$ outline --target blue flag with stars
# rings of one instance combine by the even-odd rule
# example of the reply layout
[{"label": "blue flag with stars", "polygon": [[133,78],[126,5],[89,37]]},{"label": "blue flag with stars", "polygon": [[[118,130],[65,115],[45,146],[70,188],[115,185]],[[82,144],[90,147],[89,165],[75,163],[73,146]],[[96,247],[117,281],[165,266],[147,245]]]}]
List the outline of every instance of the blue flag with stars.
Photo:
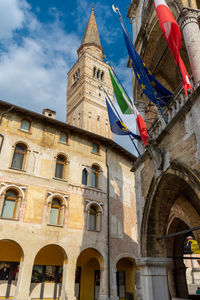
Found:
[{"label": "blue flag with stars", "polygon": [[120,135],[131,135],[135,138],[139,140],[141,140],[141,137],[138,135],[131,132],[126,126],[117,116],[113,110],[107,99],[106,98],[106,102],[108,113],[110,124],[111,131],[115,134]]},{"label": "blue flag with stars", "polygon": [[172,93],[159,82],[151,73],[145,65],[137,52],[128,35],[125,27],[122,21],[121,20],[121,24],[127,49],[130,59],[132,67],[135,73],[135,75],[141,87],[143,92],[153,103],[158,104],[161,106],[165,106],[167,102],[168,102],[172,95]]}]

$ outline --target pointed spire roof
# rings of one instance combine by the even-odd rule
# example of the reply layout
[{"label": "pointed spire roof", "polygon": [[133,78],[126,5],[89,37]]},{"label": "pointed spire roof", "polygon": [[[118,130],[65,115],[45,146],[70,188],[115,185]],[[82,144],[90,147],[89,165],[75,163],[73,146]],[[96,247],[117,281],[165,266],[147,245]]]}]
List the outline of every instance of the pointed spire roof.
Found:
[{"label": "pointed spire roof", "polygon": [[101,47],[101,43],[100,40],[97,26],[95,17],[94,8],[92,8],[92,9],[88,23],[85,31],[83,39],[81,44],[89,44],[93,43]]},{"label": "pointed spire roof", "polygon": [[94,10],[94,8],[93,6],[89,19],[84,35],[79,49],[78,50],[78,54],[80,55],[84,49],[85,47],[83,46],[87,46],[87,50],[88,50],[88,46],[95,46],[101,50],[101,55],[99,56],[103,57],[103,48],[101,45],[97,26],[96,21]]}]

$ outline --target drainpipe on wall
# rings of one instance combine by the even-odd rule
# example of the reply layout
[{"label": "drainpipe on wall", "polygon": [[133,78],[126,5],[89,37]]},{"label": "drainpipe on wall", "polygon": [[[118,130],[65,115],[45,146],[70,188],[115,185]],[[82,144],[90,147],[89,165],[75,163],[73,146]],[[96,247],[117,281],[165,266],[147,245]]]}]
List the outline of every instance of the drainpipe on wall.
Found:
[{"label": "drainpipe on wall", "polygon": [[[2,120],[5,114],[7,113],[15,107],[13,106],[12,106],[6,111],[1,113],[0,118],[0,126],[2,121]],[[0,135],[1,139],[0,150],[0,154],[1,152],[4,140],[4,136],[1,134]]]},{"label": "drainpipe on wall", "polygon": [[109,300],[111,295],[110,284],[110,182],[108,158],[108,149],[110,148],[106,148],[106,158],[107,176],[107,243],[108,259],[107,263],[108,271],[108,298]]}]

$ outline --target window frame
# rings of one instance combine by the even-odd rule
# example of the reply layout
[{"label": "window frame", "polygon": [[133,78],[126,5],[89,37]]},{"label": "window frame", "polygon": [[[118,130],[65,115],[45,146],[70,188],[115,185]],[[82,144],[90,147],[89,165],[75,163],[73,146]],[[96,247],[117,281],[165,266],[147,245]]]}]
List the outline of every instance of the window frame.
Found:
[{"label": "window frame", "polygon": [[[68,132],[64,131],[60,131],[59,139],[59,143],[67,145],[69,144],[69,136]],[[66,135],[66,141],[64,142],[65,141],[61,141],[61,135],[64,134]]]},{"label": "window frame", "polygon": [[[55,168],[54,179],[61,180],[66,180],[66,166],[68,162],[67,157],[63,154],[62,153],[58,154],[55,158]],[[58,177],[56,176],[56,172],[57,164],[60,165],[64,166],[63,167],[62,172],[62,177]],[[63,162],[59,162],[58,159],[60,157],[64,158],[63,159]]]},{"label": "window frame", "polygon": [[[87,229],[88,231],[97,232],[101,232],[102,224],[102,218],[103,212],[101,207],[98,203],[91,201],[86,207],[86,219]],[[94,229],[90,226],[91,224],[91,216],[95,216],[95,224]],[[91,208],[94,208],[95,210],[95,214],[92,214],[91,212]]]},{"label": "window frame", "polygon": [[[83,169],[82,170],[82,179],[81,177],[82,181],[81,179],[81,184],[85,186],[88,186],[88,182],[89,176],[88,175],[89,173],[87,169],[85,168]],[[87,184],[83,183],[83,174],[84,170],[87,175],[86,176],[86,183]]]},{"label": "window frame", "polygon": [[[93,166],[92,164],[91,171],[91,177],[90,186],[93,188],[97,188],[98,190],[99,186],[99,178],[100,168],[99,166],[94,164]],[[93,176],[96,175],[95,179],[96,178],[95,182],[97,183],[94,185],[92,185],[92,176]],[[96,171],[95,169],[96,167]]]},{"label": "window frame", "polygon": [[[46,203],[44,207],[43,214],[43,219],[44,225],[58,227],[63,227],[65,226],[67,209],[67,205],[69,196],[68,195],[54,194],[50,192],[48,192],[47,195],[48,196],[47,199]],[[50,221],[50,216],[52,205],[54,199],[58,200],[60,203],[59,215],[58,222],[57,224],[51,224]]]},{"label": "window frame", "polygon": [[[19,199],[19,192],[12,188],[9,188],[3,193],[2,197],[3,199],[2,203],[1,212],[0,218],[3,219],[15,220],[17,219],[16,214],[17,210],[17,206]],[[3,213],[5,202],[8,200],[15,201],[14,207],[13,210],[12,217],[4,216],[3,217]],[[10,191],[12,191],[16,193],[16,197],[7,196],[6,198],[6,194]]]},{"label": "window frame", "polygon": [[[92,143],[92,153],[98,155],[100,154],[100,144],[98,142],[94,141]],[[94,145],[97,145],[98,149],[98,150],[96,153],[94,150]]]},{"label": "window frame", "polygon": [[[21,118],[20,126],[19,130],[25,132],[25,133],[29,133],[30,134],[31,133],[32,121],[31,120],[27,118],[23,118],[22,120]],[[22,128],[22,122],[25,121],[29,122],[29,130],[26,130]]]},{"label": "window frame", "polygon": [[[17,142],[13,148],[11,161],[10,168],[16,170],[21,171],[25,171],[25,166],[27,158],[28,148],[26,144],[22,142]],[[13,164],[15,153],[22,154],[23,154],[23,159],[21,168],[16,168],[18,167],[13,166]],[[23,152],[19,150],[15,149],[18,147],[20,148],[20,147],[24,149],[24,151]]]},{"label": "window frame", "polygon": [[[63,226],[59,223],[61,223],[61,212],[62,202],[59,198],[55,197],[53,197],[51,203],[49,218],[49,225],[54,226]],[[54,224],[50,223],[50,219],[51,209],[53,208],[58,208],[58,213],[57,224]],[[55,199],[59,201],[60,204],[59,205],[53,204],[53,202]]]}]

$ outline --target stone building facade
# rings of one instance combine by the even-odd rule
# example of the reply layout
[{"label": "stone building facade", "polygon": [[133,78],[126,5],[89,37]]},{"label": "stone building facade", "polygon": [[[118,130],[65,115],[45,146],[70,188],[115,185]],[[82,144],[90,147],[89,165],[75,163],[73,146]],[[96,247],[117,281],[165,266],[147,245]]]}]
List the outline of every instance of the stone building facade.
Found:
[{"label": "stone building facade", "polygon": [[[146,300],[191,299],[186,280],[186,268],[183,260],[184,246],[184,241],[189,233],[200,243],[200,230],[189,231],[200,224],[200,175],[200,123],[199,119],[200,103],[200,2],[195,0],[187,1],[166,1],[170,9],[179,23],[182,33],[182,41],[181,56],[192,78],[194,89],[190,95],[186,96],[183,91],[182,84],[177,67],[163,37],[152,1],[132,1],[128,13],[133,29],[133,39],[137,49],[143,60],[155,77],[173,92],[173,96],[164,110],[168,122],[167,126],[158,114],[155,107],[151,105],[146,98],[141,96],[142,91],[133,78],[133,82],[135,103],[146,121],[152,140],[149,146],[145,149],[140,149],[143,153],[141,157],[137,159],[132,169],[135,175],[136,201],[138,220],[138,232],[139,256],[137,262],[139,269],[136,276],[137,280],[137,300]],[[185,234],[180,234],[164,239],[168,235],[183,232]]]},{"label": "stone building facade", "polygon": [[129,172],[135,157],[114,142],[108,126],[108,118],[102,96],[98,87],[101,83],[112,94],[111,85],[103,59],[103,50],[100,44],[95,19],[93,10],[78,54],[78,61],[69,73],[68,88],[68,124],[55,120],[55,112],[47,109],[40,115],[0,100],[0,298],[19,300],[37,299],[88,300],[124,299],[135,295],[134,274],[136,266],[135,260],[137,256],[137,228],[134,186],[134,174]]}]

